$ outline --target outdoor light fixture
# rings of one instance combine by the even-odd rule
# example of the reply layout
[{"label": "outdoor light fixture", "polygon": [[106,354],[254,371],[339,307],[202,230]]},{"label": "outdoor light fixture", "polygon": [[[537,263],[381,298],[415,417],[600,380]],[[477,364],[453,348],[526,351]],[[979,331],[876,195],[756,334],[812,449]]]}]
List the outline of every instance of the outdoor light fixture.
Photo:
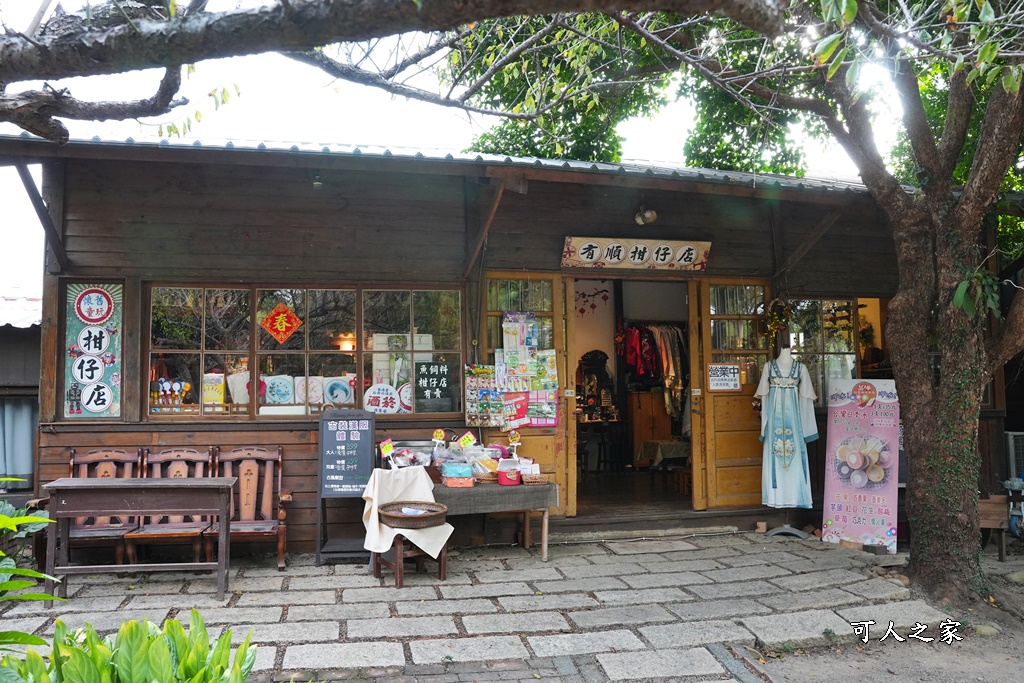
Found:
[{"label": "outdoor light fixture", "polygon": [[319,170],[315,170],[314,173],[312,184],[314,190],[321,190],[323,186],[320,175]]},{"label": "outdoor light fixture", "polygon": [[635,216],[635,222],[639,225],[645,225],[653,223],[657,220],[657,213],[653,209],[649,209],[641,205],[640,209]]}]

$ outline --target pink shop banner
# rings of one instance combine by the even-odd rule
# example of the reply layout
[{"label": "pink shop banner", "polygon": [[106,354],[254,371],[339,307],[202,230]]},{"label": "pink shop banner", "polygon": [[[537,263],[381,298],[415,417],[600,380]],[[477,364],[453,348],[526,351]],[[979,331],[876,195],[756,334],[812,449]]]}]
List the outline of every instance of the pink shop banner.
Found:
[{"label": "pink shop banner", "polygon": [[889,554],[896,554],[899,430],[899,405],[894,380],[838,380],[832,379],[829,386],[827,439],[823,515],[823,540],[838,543],[843,540],[862,544],[885,546]]}]

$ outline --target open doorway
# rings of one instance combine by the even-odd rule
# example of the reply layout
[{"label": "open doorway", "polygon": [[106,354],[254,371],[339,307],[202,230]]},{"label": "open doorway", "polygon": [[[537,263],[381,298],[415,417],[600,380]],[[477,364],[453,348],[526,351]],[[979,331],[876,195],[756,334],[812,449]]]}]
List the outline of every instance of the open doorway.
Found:
[{"label": "open doorway", "polygon": [[596,280],[580,279],[575,282],[575,318],[573,346],[576,356],[577,518],[590,516],[639,517],[691,510],[691,450],[689,312],[687,281]]}]

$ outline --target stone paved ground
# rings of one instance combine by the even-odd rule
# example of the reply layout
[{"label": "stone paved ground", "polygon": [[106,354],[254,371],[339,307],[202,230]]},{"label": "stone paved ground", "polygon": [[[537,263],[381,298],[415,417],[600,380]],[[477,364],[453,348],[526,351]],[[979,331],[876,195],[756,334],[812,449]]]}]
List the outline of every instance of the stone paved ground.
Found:
[{"label": "stone paved ground", "polygon": [[360,680],[433,683],[493,680],[592,682],[645,680],[762,681],[729,652],[750,653],[744,646],[789,649],[854,642],[853,621],[872,621],[904,631],[921,622],[934,633],[949,615],[911,597],[898,572],[906,557],[876,556],[820,542],[745,532],[708,536],[551,546],[549,562],[541,562],[538,550],[507,546],[451,550],[448,581],[438,582],[436,575],[407,573],[406,587],[395,590],[391,574],[375,580],[362,565],[315,565],[312,556],[291,556],[287,572],[280,573],[269,563],[236,563],[226,599],[216,600],[214,577],[196,574],[158,573],[130,578],[71,576],[68,601],[48,610],[38,603],[14,603],[1,614],[3,629],[52,634],[56,616],[74,628],[88,622],[105,632],[114,629],[125,619],[187,617],[190,607],[198,607],[213,635],[230,626],[236,643],[250,630],[259,651],[252,681],[315,681]]}]

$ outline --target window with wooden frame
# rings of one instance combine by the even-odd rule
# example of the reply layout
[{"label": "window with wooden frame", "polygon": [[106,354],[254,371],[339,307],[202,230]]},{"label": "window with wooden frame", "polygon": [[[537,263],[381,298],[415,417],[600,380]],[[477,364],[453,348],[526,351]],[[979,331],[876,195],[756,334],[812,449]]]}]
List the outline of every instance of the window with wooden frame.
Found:
[{"label": "window with wooden frame", "polygon": [[858,333],[859,329],[856,302],[852,299],[803,299],[790,301],[791,308],[790,321],[791,349],[794,357],[806,366],[818,398],[814,404],[818,407],[826,407],[831,379],[850,379],[857,376]]},{"label": "window with wooden frame", "polygon": [[494,364],[494,350],[503,348],[503,333],[502,324],[505,312],[531,312],[535,314],[538,322],[538,349],[542,350],[555,348],[554,331],[554,284],[552,278],[540,276],[529,278],[515,277],[507,278],[499,274],[489,275],[486,281],[485,300],[485,329],[484,362]]},{"label": "window with wooden frame", "polygon": [[740,385],[758,384],[761,369],[768,358],[769,345],[764,333],[765,325],[766,288],[762,285],[729,284],[712,284],[709,288],[709,303],[712,362],[739,366]]},{"label": "window with wooden frame", "polygon": [[424,414],[462,414],[462,293],[453,289],[196,287],[159,285],[150,288],[150,310],[148,415],[153,418],[209,417],[274,418],[305,417],[330,407],[360,407],[383,415]]}]

